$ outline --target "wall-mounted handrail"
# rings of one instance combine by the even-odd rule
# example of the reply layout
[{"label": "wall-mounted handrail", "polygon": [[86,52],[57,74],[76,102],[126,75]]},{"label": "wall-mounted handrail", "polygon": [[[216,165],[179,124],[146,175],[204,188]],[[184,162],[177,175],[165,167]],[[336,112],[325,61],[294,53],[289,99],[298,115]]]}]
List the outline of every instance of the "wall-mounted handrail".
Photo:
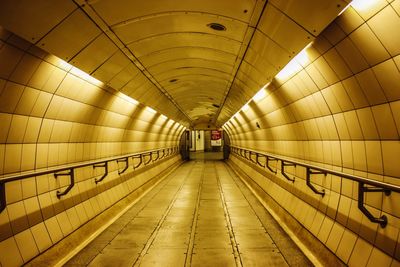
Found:
[{"label": "wall-mounted handrail", "polygon": [[383,228],[385,228],[387,224],[387,216],[383,215],[379,218],[374,217],[370,211],[364,206],[364,193],[369,192],[384,192],[387,197],[391,194],[391,191],[387,189],[383,188],[371,187],[366,187],[364,183],[360,182],[359,181],[358,192],[358,196],[359,200],[358,203],[358,207],[368,218],[371,222],[378,223]]},{"label": "wall-mounted handrail", "polygon": [[316,174],[324,174],[325,177],[327,174],[327,172],[321,171],[314,171],[310,168],[306,168],[306,183],[309,188],[311,188],[314,193],[319,194],[323,196],[325,195],[325,189],[318,190],[311,182],[311,175]]},{"label": "wall-mounted handrail", "polygon": [[134,170],[140,166],[143,162],[143,158],[141,153],[140,155],[138,155],[132,156],[132,159],[137,158],[141,159],[140,160],[137,165],[133,164],[133,168]]},{"label": "wall-mounted handrail", "polygon": [[259,160],[260,154],[258,153],[256,153],[256,164],[261,167],[265,167],[266,166],[262,164]]},{"label": "wall-mounted handrail", "polygon": [[[325,176],[328,174],[336,176],[356,182],[359,184],[358,207],[363,214],[372,222],[379,223],[382,228],[386,227],[387,223],[387,216],[383,215],[378,218],[374,217],[370,211],[364,206],[364,194],[370,192],[384,192],[386,196],[389,196],[392,191],[400,193],[400,186],[371,179],[364,177],[337,171],[307,163],[297,160],[272,154],[266,154],[268,153],[243,148],[235,146],[230,146],[232,153],[233,153],[261,167],[265,168],[267,164],[263,165],[258,160],[259,157],[272,158],[281,161],[281,172],[283,176],[290,181],[294,181],[293,178],[287,177],[284,168],[287,166],[300,166],[306,168],[306,184],[314,193],[319,194],[323,197],[325,194],[325,189],[317,189],[311,182],[311,175],[323,174]],[[256,161],[251,160],[244,155],[251,152],[256,154]],[[271,168],[267,168],[272,172]]]},{"label": "wall-mounted handrail", "polygon": [[241,156],[244,157],[246,157],[243,155],[243,151],[245,150],[241,149],[239,151]]},{"label": "wall-mounted handrail", "polygon": [[153,163],[154,162],[158,160],[160,155],[159,156],[159,151],[156,151],[156,158],[153,159]]},{"label": "wall-mounted handrail", "polygon": [[96,184],[104,180],[105,178],[108,174],[108,162],[103,162],[105,163],[95,164],[93,165],[93,169],[98,168],[104,168],[104,173],[99,179],[95,179],[95,182]]},{"label": "wall-mounted handrail", "polygon": [[275,174],[277,173],[277,169],[273,170],[271,166],[269,164],[270,161],[278,161],[277,159],[269,156],[266,157],[266,162],[265,167],[271,171],[271,172]]},{"label": "wall-mounted handrail", "polygon": [[60,176],[70,176],[70,183],[66,189],[62,192],[59,190],[57,190],[56,195],[58,199],[62,198],[60,197],[66,195],[73,187],[75,183],[75,178],[74,180],[75,174],[74,168],[70,168],[67,173],[63,172],[56,172],[55,171],[54,176],[56,179]]},{"label": "wall-mounted handrail", "polygon": [[[291,166],[296,167],[296,164],[291,162],[287,162],[283,160],[281,160],[281,172],[282,176],[283,176],[289,181],[294,182],[295,180],[295,178],[292,178],[287,175],[285,171],[285,167],[287,166]],[[275,174],[277,173],[276,171]]]},{"label": "wall-mounted handrail", "polygon": [[252,155],[256,155],[256,153],[252,151],[250,151],[249,154],[249,160],[254,163],[255,163],[256,165],[257,161],[253,160]]},{"label": "wall-mounted handrail", "polygon": [[119,175],[122,174],[128,169],[129,165],[129,157],[125,157],[123,158],[115,160],[118,162],[116,163],[123,162],[125,164],[124,168],[121,170],[118,169],[118,173]]},{"label": "wall-mounted handrail", "polygon": [[251,161],[251,152],[249,151],[244,151],[244,153],[247,159]]},{"label": "wall-mounted handrail", "polygon": [[162,156],[159,158],[161,159],[165,157],[165,149],[160,150],[162,151]]},{"label": "wall-mounted handrail", "polygon": [[[167,148],[160,148],[162,149],[151,150],[140,152],[133,153],[125,155],[111,157],[95,160],[87,161],[79,163],[64,165],[62,167],[58,166],[47,168],[39,169],[32,171],[28,171],[20,173],[9,174],[0,176],[0,213],[5,209],[7,204],[6,199],[5,187],[6,183],[49,174],[53,174],[55,178],[62,176],[70,176],[70,183],[66,189],[62,192],[57,190],[57,197],[59,198],[67,194],[73,187],[75,183],[74,179],[75,177],[75,169],[91,166],[94,168],[101,167],[105,167],[105,173],[102,177],[95,181],[97,183],[103,180],[107,176],[108,172],[108,163],[114,161],[122,161],[126,162],[130,158],[139,157],[141,158],[143,154],[147,154],[152,153],[159,151],[163,151]],[[170,147],[167,149],[173,149],[176,147]],[[177,149],[172,151],[178,151]],[[161,161],[161,158],[157,159]],[[120,171],[117,172],[121,173]]]},{"label": "wall-mounted handrail", "polygon": [[4,200],[5,201],[0,201],[0,212],[4,210],[6,206],[6,199],[5,186],[5,182],[0,182],[0,199]]},{"label": "wall-mounted handrail", "polygon": [[152,158],[153,152],[151,152],[143,154],[143,157],[149,156],[148,162],[147,160],[146,162],[145,160],[144,165],[148,165],[152,160]]}]

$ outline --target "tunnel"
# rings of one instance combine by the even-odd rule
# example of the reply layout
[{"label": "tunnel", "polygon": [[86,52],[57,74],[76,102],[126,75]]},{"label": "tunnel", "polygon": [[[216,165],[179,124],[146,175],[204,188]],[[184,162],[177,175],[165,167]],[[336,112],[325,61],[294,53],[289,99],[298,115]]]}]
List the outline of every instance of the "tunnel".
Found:
[{"label": "tunnel", "polygon": [[400,32],[400,0],[148,0],[0,0],[0,266],[376,266],[400,267]]}]

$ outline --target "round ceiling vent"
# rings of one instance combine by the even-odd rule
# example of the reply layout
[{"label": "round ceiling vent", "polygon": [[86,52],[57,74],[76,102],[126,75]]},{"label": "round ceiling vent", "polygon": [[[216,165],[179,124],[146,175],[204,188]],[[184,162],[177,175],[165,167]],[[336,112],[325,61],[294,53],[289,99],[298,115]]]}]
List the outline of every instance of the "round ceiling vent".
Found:
[{"label": "round ceiling vent", "polygon": [[208,27],[214,30],[219,31],[225,31],[226,29],[227,28],[223,25],[219,23],[211,23],[206,25],[208,26]]}]

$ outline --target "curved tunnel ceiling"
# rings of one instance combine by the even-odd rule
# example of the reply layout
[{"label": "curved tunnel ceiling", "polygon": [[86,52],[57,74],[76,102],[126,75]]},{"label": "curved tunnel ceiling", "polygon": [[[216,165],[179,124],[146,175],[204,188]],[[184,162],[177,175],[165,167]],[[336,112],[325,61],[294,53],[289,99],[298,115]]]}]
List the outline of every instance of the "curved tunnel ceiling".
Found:
[{"label": "curved tunnel ceiling", "polygon": [[[293,0],[217,0],[168,0],[150,1],[128,0],[63,0],[15,1],[7,0],[0,4],[0,25],[38,46],[90,74],[110,87],[127,95],[155,109],[182,124],[193,126],[206,123],[221,126],[245,104],[254,94],[274,77],[291,59],[317,36],[347,5],[349,0],[320,1],[316,0],[297,1]],[[210,23],[222,24],[225,28],[219,31],[209,27]]]}]

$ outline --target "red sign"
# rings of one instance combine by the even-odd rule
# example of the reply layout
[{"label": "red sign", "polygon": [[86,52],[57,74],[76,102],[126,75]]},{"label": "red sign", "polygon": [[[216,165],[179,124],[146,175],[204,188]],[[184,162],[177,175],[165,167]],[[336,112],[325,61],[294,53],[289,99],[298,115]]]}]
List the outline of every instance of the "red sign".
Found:
[{"label": "red sign", "polygon": [[216,130],[212,130],[211,133],[211,140],[220,140],[221,138],[221,131]]}]

